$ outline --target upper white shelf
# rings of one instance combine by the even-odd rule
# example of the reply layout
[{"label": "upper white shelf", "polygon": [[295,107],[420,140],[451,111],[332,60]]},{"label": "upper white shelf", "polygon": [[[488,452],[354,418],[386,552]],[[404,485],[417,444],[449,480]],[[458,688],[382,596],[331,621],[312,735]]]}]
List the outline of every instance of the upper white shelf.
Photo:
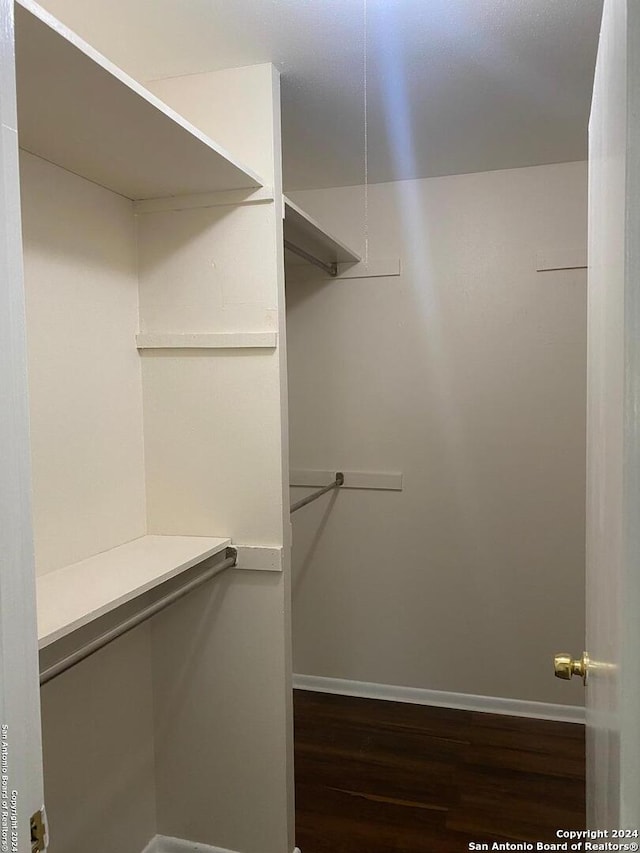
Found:
[{"label": "upper white shelf", "polygon": [[358,263],[362,259],[358,254],[325,230],[311,217],[284,195],[285,218],[284,223],[284,234],[285,242],[296,246],[326,264],[353,263]]},{"label": "upper white shelf", "polygon": [[258,187],[263,184],[258,176],[99,53],[31,0],[19,0],[16,4],[16,56],[19,145],[24,149],[120,194],[135,200]]},{"label": "upper white shelf", "polygon": [[231,543],[229,539],[205,537],[147,535],[79,562],[37,577],[37,606],[39,647],[43,648],[105,614],[222,551]]}]

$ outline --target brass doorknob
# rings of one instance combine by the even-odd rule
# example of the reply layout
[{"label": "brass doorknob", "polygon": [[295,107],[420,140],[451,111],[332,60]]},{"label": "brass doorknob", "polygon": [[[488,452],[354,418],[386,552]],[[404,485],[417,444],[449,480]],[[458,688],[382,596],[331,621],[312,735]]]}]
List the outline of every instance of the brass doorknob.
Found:
[{"label": "brass doorknob", "polygon": [[587,652],[583,652],[582,657],[578,659],[574,659],[568,654],[564,653],[556,654],[554,658],[554,666],[555,676],[562,679],[569,680],[575,675],[580,676],[586,686],[589,666],[589,657]]}]

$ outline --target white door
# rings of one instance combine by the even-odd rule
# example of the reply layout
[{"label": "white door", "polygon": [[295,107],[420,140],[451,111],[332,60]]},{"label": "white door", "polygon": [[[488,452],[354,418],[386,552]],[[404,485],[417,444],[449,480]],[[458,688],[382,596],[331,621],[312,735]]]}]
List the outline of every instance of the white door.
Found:
[{"label": "white door", "polygon": [[30,497],[30,474],[24,305],[14,70],[13,0],[0,0],[0,289],[0,851],[27,853],[31,851],[30,818],[43,804],[34,569]]},{"label": "white door", "polygon": [[591,828],[640,828],[640,2],[636,0],[605,0],[590,127],[590,188],[587,461],[587,648],[592,660],[587,689],[587,818]]}]

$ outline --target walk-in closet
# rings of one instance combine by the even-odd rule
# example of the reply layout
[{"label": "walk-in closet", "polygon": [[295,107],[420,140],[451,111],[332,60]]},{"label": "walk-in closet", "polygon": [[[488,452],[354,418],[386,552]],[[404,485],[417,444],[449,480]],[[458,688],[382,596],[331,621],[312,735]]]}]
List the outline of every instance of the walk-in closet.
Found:
[{"label": "walk-in closet", "polygon": [[0,606],[0,853],[459,853],[479,849],[565,849],[588,828],[637,827],[640,817],[637,648],[638,401],[637,333],[640,15],[630,0],[316,0],[0,0]]}]

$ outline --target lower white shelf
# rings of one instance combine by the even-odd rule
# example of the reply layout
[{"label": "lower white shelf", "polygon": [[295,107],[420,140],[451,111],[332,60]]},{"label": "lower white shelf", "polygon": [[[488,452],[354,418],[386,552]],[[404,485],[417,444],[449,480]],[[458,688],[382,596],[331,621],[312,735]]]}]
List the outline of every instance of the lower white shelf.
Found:
[{"label": "lower white shelf", "polygon": [[194,566],[212,556],[225,550],[231,539],[204,537],[147,535],[84,560],[38,577],[37,586],[38,640],[41,649],[59,639]]}]

